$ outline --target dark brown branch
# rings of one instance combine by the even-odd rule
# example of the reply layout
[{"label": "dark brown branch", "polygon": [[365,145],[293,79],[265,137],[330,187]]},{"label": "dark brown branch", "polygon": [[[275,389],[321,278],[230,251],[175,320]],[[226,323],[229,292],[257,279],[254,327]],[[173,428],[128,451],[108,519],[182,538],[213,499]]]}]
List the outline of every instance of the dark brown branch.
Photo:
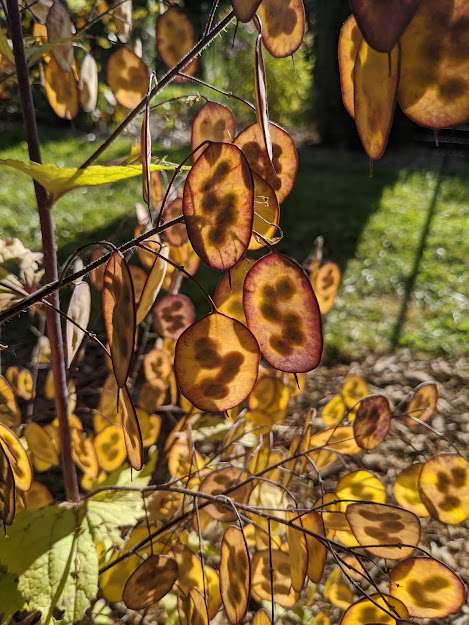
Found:
[{"label": "dark brown branch", "polygon": [[[60,315],[48,306],[46,313],[47,331],[51,349],[51,358],[55,392],[55,407],[58,420],[61,449],[61,460],[65,491],[68,501],[79,501],[78,484],[76,470],[72,458],[71,441],[68,423],[67,388],[62,329]],[[41,154],[34,106],[29,78],[28,67],[24,49],[21,19],[17,0],[7,0],[8,16],[14,54],[23,119],[30,160],[41,164]],[[55,231],[51,213],[49,197],[44,187],[34,181],[34,186],[41,230],[46,280],[50,282],[56,281],[58,277]],[[48,302],[55,310],[60,308],[58,293],[52,290],[48,295]]]}]

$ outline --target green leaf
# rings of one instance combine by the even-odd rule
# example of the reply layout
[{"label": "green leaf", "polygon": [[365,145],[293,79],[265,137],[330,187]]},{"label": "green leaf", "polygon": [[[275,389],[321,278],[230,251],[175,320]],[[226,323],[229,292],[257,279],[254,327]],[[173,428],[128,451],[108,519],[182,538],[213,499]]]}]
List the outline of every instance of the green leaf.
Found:
[{"label": "green leaf", "polygon": [[98,558],[86,514],[86,507],[67,504],[61,504],[31,512],[26,511],[19,513],[7,536],[0,540],[0,561],[6,568],[10,575],[15,575],[18,579],[17,589],[24,598],[27,609],[40,611],[42,615],[41,622],[45,625],[56,622],[54,615],[60,614],[62,625],[70,625],[83,617],[98,589]]},{"label": "green leaf", "polygon": [[[12,159],[0,159],[0,166],[9,167],[26,174],[42,185],[49,193],[54,201],[66,193],[80,187],[104,185],[142,175],[142,165],[119,165],[109,166],[95,165],[82,170],[77,168],[59,167],[53,164],[40,164]],[[151,164],[151,171],[160,170],[174,170],[176,166],[168,163]]]},{"label": "green leaf", "polygon": [[18,591],[15,578],[12,574],[7,572],[3,567],[0,567],[0,622],[8,623],[11,618],[16,611],[22,609],[24,605],[24,599],[20,592]]},{"label": "green leaf", "polygon": [[[82,619],[97,595],[98,589],[98,558],[96,546],[99,542],[107,548],[119,547],[122,542],[120,528],[134,525],[142,515],[142,503],[139,491],[110,491],[98,493],[80,504],[59,504],[33,511],[26,510],[19,513],[6,536],[0,536],[0,611],[9,614],[22,607],[31,610],[38,610],[42,613],[41,624],[46,625],[70,625]],[[8,597],[3,601],[4,587]],[[146,477],[136,479],[145,480],[150,479]]]},{"label": "green leaf", "polygon": [[0,54],[6,58],[11,64],[15,64],[13,52],[10,46],[9,42],[3,29],[0,29]]}]

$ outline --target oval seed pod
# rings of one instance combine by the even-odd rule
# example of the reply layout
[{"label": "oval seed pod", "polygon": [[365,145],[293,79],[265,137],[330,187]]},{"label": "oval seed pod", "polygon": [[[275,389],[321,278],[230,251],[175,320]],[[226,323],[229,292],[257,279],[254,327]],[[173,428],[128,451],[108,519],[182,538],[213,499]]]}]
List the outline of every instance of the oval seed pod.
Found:
[{"label": "oval seed pod", "polygon": [[21,422],[21,413],[15,397],[13,389],[5,377],[0,374],[0,422],[10,427],[17,428]]},{"label": "oval seed pod", "polygon": [[[71,296],[67,312],[66,333],[66,354],[67,366],[70,367],[73,360],[79,349],[84,337],[89,322],[91,309],[91,292],[88,283],[84,282],[79,282],[75,287]],[[70,321],[72,320],[77,323],[79,327]]]},{"label": "oval seed pod", "polygon": [[[249,245],[249,250],[256,250],[265,247],[268,241],[272,239],[279,230],[280,214],[280,209],[276,194],[271,185],[257,174],[253,172],[254,186],[254,210],[253,233]],[[256,235],[257,232],[261,237]]]},{"label": "oval seed pod", "polygon": [[465,522],[469,517],[469,462],[461,456],[454,454],[441,454],[429,459],[423,466],[419,476],[419,491],[424,504],[432,516],[443,523],[454,525]]},{"label": "oval seed pod", "polygon": [[116,424],[112,424],[102,429],[95,437],[95,448],[98,461],[101,467],[109,473],[119,468],[124,462],[127,456],[123,431],[122,427]]},{"label": "oval seed pod", "polygon": [[378,446],[386,437],[389,431],[391,422],[391,409],[388,399],[382,395],[371,395],[361,400],[359,404],[353,426],[354,437],[360,448],[370,450]]},{"label": "oval seed pod", "polygon": [[6,426],[0,423],[0,444],[7,455],[14,477],[15,484],[18,489],[26,492],[31,487],[33,472],[29,458],[20,440],[16,434]]},{"label": "oval seed pod", "polygon": [[92,112],[96,109],[98,93],[98,70],[96,62],[94,58],[91,54],[87,54],[84,58],[80,67],[79,92],[80,103],[83,110],[88,113]]},{"label": "oval seed pod", "polygon": [[406,404],[405,410],[407,417],[405,421],[407,426],[412,427],[418,426],[418,421],[424,422],[431,418],[436,412],[439,394],[437,384],[430,382],[423,382],[414,389],[412,396]]},{"label": "oval seed pod", "polygon": [[161,289],[167,270],[168,264],[165,260],[169,255],[169,247],[166,245],[162,245],[159,251],[160,256],[156,256],[152,266],[144,284],[142,292],[138,302],[136,313],[136,323],[139,324],[143,321],[153,305]]},{"label": "oval seed pod", "polygon": [[322,341],[321,318],[318,304],[310,283],[301,268],[293,261],[276,253],[270,253],[261,259],[254,265],[245,278],[243,303],[248,326],[257,338],[264,358],[274,367],[282,371],[299,373],[312,370],[318,365],[322,354]]},{"label": "oval seed pod", "polygon": [[[69,14],[64,5],[58,0],[54,1],[47,15],[46,23],[48,43],[54,44],[51,49],[53,57],[63,72],[70,73],[74,60],[74,54],[72,40],[75,29]],[[60,40],[61,44],[55,43]]]},{"label": "oval seed pod", "polygon": [[435,129],[445,128],[465,123],[469,120],[469,4],[464,0],[443,1],[439,0],[426,0],[420,3],[417,11],[400,40],[402,60],[399,87],[399,103],[405,115],[419,125]]},{"label": "oval seed pod", "polygon": [[54,57],[50,57],[49,61],[44,68],[44,87],[47,99],[51,107],[59,118],[71,120],[76,117],[79,111],[79,95],[77,83],[72,71],[64,71],[58,64]]},{"label": "oval seed pod", "polygon": [[107,340],[110,349],[112,364],[118,386],[123,387],[127,379],[131,363],[135,343],[136,323],[135,298],[133,283],[131,275],[125,259],[119,252],[114,251],[106,265],[103,282],[102,301],[103,320]]},{"label": "oval seed pod", "polygon": [[[327,551],[325,547],[320,541],[310,534],[306,534],[306,541],[308,553],[308,565],[307,574],[312,583],[318,584],[322,577],[326,563],[327,555]],[[321,514],[315,510],[302,516],[302,524],[305,529],[321,536],[325,536],[325,529]]]},{"label": "oval seed pod", "polygon": [[[245,484],[238,487],[237,484],[244,482],[249,478],[249,474],[245,471],[236,467],[228,467],[220,469],[214,470],[205,477],[200,486],[201,492],[214,496],[227,493],[229,497],[238,503],[247,503],[253,488],[253,482]],[[219,521],[226,522],[231,522],[236,520],[236,513],[229,507],[210,503],[205,509],[208,515]]]},{"label": "oval seed pod", "polygon": [[193,151],[205,141],[218,142],[229,142],[233,141],[236,135],[236,120],[231,110],[227,107],[219,103],[207,101],[200,109],[192,121],[192,131],[191,142]]},{"label": "oval seed pod", "polygon": [[118,103],[125,108],[131,109],[135,108],[146,95],[148,87],[148,82],[149,74],[147,66],[136,54],[126,47],[120,47],[109,57],[107,65],[107,82],[113,93]]},{"label": "oval seed pod", "polygon": [[353,77],[354,83],[354,115],[356,127],[363,146],[370,159],[376,160],[382,157],[386,147],[394,116],[399,78],[400,66],[400,51],[398,45],[389,53],[378,52],[369,46],[363,39],[356,58]]},{"label": "oval seed pod", "polygon": [[[399,625],[402,619],[407,619],[409,615],[407,608],[401,601],[389,595],[384,594],[382,595],[372,595],[373,602],[367,598],[361,599],[348,607],[342,617],[339,625],[368,625],[369,623],[387,625]],[[395,613],[395,618],[389,615],[388,612]]]},{"label": "oval seed pod", "polygon": [[327,261],[320,266],[320,267],[313,277],[311,276],[312,285],[318,301],[321,313],[323,315],[327,314],[332,308],[341,282],[341,272],[339,266],[331,261]]},{"label": "oval seed pod", "polygon": [[[353,503],[347,507],[346,517],[352,531],[360,544],[365,546],[367,551],[378,557],[397,560],[409,557],[419,543],[421,531],[419,518],[411,512],[392,506],[383,504]],[[383,547],[379,545],[397,545]]]},{"label": "oval seed pod", "polygon": [[379,0],[351,0],[351,9],[368,44],[376,50],[382,52],[390,52],[396,44],[412,19],[419,6],[421,0],[388,0],[386,3]]},{"label": "oval seed pod", "polygon": [[262,25],[263,32],[262,36],[264,45],[272,56],[279,58],[289,56],[296,52],[303,41],[305,32],[305,13],[303,0],[263,0],[258,9],[257,13]]},{"label": "oval seed pod", "polygon": [[432,558],[414,557],[398,563],[391,571],[389,589],[390,593],[407,607],[410,615],[419,618],[444,618],[459,611],[466,599],[465,585],[461,579],[447,566],[441,562]]},{"label": "oval seed pod", "polygon": [[265,149],[262,129],[257,123],[245,128],[236,138],[234,143],[240,147],[246,157],[252,172],[256,173],[268,183],[275,190],[279,204],[285,199],[292,189],[296,178],[298,167],[298,154],[293,139],[283,128],[269,121],[270,132],[272,143],[272,163]]},{"label": "oval seed pod", "polygon": [[419,480],[421,471],[423,467],[423,463],[414,463],[402,470],[396,477],[393,487],[393,494],[399,506],[408,510],[420,517],[428,517],[429,513],[421,497],[419,490]]},{"label": "oval seed pod", "polygon": [[354,109],[354,70],[359,49],[363,40],[363,36],[359,29],[355,19],[352,14],[343,24],[340,31],[338,47],[338,59],[342,99],[345,109],[353,119],[355,114]]},{"label": "oval seed pod", "polygon": [[[267,91],[266,76],[262,47],[262,35],[260,32],[256,40],[255,55],[255,84],[256,106],[256,114],[258,124],[262,130],[264,146],[270,162],[272,163],[272,140],[270,134]],[[256,21],[256,25],[260,26],[260,21]]]},{"label": "oval seed pod", "polygon": [[15,490],[15,483],[13,473],[9,459],[1,444],[0,445],[0,519],[4,526],[12,524],[15,516],[16,503]]},{"label": "oval seed pod", "polygon": [[253,17],[261,1],[262,0],[231,0],[233,7],[234,12],[238,20],[242,22],[249,22]]},{"label": "oval seed pod", "polygon": [[216,305],[219,311],[239,321],[244,324],[246,324],[243,305],[243,290],[245,277],[256,261],[247,257],[243,257],[231,270],[223,275],[216,288],[214,299]]},{"label": "oval seed pod", "polygon": [[132,468],[138,471],[143,467],[143,445],[139,422],[136,410],[126,385],[120,391],[119,406],[119,410],[124,437],[128,460]]},{"label": "oval seed pod", "polygon": [[195,309],[189,297],[179,294],[167,294],[158,300],[153,309],[153,324],[156,330],[162,337],[177,340],[182,333],[194,322],[196,314]]},{"label": "oval seed pod", "polygon": [[[157,18],[156,25],[156,42],[158,55],[169,69],[175,66],[191,49],[195,43],[195,34],[193,26],[186,14],[178,7],[173,5]],[[184,70],[185,74],[192,75],[196,72],[197,66],[197,61],[193,60]]]},{"label": "oval seed pod", "polygon": [[220,313],[211,313],[191,326],[180,336],[176,345],[174,366],[178,386],[185,397],[201,410],[214,411],[223,411],[235,407],[249,395],[256,381],[260,355],[257,342],[250,330],[239,322]]},{"label": "oval seed pod", "polygon": [[252,175],[246,159],[241,150],[233,144],[221,143],[210,143],[196,161],[186,179],[184,187],[183,208],[187,231],[192,246],[201,259],[214,269],[224,271],[235,265],[245,253],[251,238],[254,213],[254,185]]},{"label": "oval seed pod", "polygon": [[[308,567],[308,552],[306,536],[301,530],[298,530],[289,525],[287,528],[287,540],[289,551],[291,578],[292,587],[297,593],[301,592],[305,583]],[[294,523],[298,526],[302,526],[302,519],[293,511],[287,513],[286,520]]]},{"label": "oval seed pod", "polygon": [[251,570],[250,557],[243,531],[236,527],[229,527],[225,532],[222,539],[220,550],[220,591],[226,615],[231,625],[237,625],[244,617],[247,611],[249,600],[251,584]]},{"label": "oval seed pod", "polygon": [[[291,584],[290,562],[288,554],[278,549],[272,549],[273,588],[274,596],[274,601],[285,608],[291,608],[296,604],[298,597]],[[272,591],[270,575],[269,556],[269,549],[265,549],[254,554],[252,561],[252,580],[251,593],[253,598],[258,602],[271,601],[272,597]]]},{"label": "oval seed pod", "polygon": [[175,560],[169,557],[162,555],[152,555],[139,566],[131,575],[126,582],[123,593],[123,600],[125,604],[129,609],[136,610],[145,609],[155,604],[169,592],[177,579],[178,573],[177,565]]}]

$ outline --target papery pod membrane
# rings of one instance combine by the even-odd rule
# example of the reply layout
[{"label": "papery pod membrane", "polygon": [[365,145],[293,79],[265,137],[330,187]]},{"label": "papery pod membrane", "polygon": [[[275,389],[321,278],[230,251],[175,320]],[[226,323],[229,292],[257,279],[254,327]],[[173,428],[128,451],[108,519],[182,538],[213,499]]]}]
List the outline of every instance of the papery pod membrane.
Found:
[{"label": "papery pod membrane", "polygon": [[[248,249],[255,250],[265,247],[269,241],[273,241],[274,237],[279,230],[280,214],[280,209],[276,194],[271,185],[260,177],[257,173],[253,173],[254,185],[254,212],[253,231]],[[256,236],[256,232],[263,237]]]},{"label": "papery pod membrane", "polygon": [[23,494],[25,506],[28,510],[36,510],[49,505],[53,503],[54,500],[50,492],[45,485],[37,481],[33,481],[29,490]]},{"label": "papery pod membrane", "polygon": [[[310,534],[305,534],[308,556],[308,564],[307,573],[308,577],[312,582],[317,584],[321,581],[325,566],[327,557],[327,551],[322,542]],[[321,536],[325,537],[325,530],[323,521],[320,513],[313,511],[301,516],[302,526],[307,530]]]},{"label": "papery pod membrane", "polygon": [[174,559],[161,555],[152,555],[139,566],[131,575],[126,582],[123,593],[123,601],[129,609],[136,610],[145,609],[156,603],[166,595],[171,589],[177,579],[178,573],[177,565]]},{"label": "papery pod membrane", "polygon": [[[54,44],[51,51],[54,58],[61,70],[66,73],[70,72],[74,61],[74,54],[73,50],[72,39],[75,29],[68,12],[64,5],[59,0],[55,0],[47,14],[46,24],[48,40],[49,44]],[[61,41],[60,45],[55,42]]]},{"label": "papery pod membrane", "polygon": [[28,401],[34,398],[34,383],[32,375],[30,371],[26,369],[19,369],[15,366],[9,366],[5,374],[7,380],[13,388],[17,396]]},{"label": "papery pod membrane", "polygon": [[[200,486],[201,492],[214,496],[226,493],[235,503],[240,503],[247,504],[254,485],[252,481],[238,487],[237,484],[243,483],[249,478],[249,474],[242,469],[234,467],[227,467],[212,471],[202,482]],[[214,519],[224,522],[234,522],[237,518],[234,510],[229,507],[210,503],[205,509],[208,514]]]},{"label": "papery pod membrane", "polygon": [[153,349],[144,356],[143,366],[145,377],[148,383],[153,386],[158,387],[161,381],[166,382],[169,378],[172,366],[172,360],[170,354],[166,351],[162,349]]},{"label": "papery pod membrane", "polygon": [[214,297],[214,301],[219,311],[235,319],[244,324],[246,324],[243,305],[243,291],[244,281],[247,274],[256,261],[247,257],[243,257],[237,264],[226,273],[222,277],[217,285]]},{"label": "papery pod membrane", "polygon": [[260,355],[258,344],[252,333],[239,322],[220,313],[212,313],[192,325],[180,336],[176,345],[174,366],[176,378],[180,390],[198,409],[210,411],[223,411],[237,406],[249,395],[256,381]]},{"label": "papery pod membrane", "polygon": [[183,210],[188,236],[195,251],[210,267],[223,271],[231,268],[239,261],[247,249],[251,238],[254,213],[254,185],[252,175],[246,159],[241,150],[233,144],[223,143],[210,143],[203,153],[198,157],[186,179],[184,187]]},{"label": "papery pod membrane", "polygon": [[160,256],[155,256],[153,264],[144,284],[142,292],[138,302],[136,313],[136,323],[139,324],[144,320],[152,307],[162,287],[167,270],[168,264],[165,260],[169,255],[169,247],[163,244],[159,251]]},{"label": "papery pod membrane", "polygon": [[15,483],[12,468],[8,457],[1,444],[0,445],[0,519],[4,526],[11,525],[13,522],[15,515],[16,504],[15,489]]},{"label": "papery pod membrane", "polygon": [[116,31],[121,42],[125,43],[127,42],[132,31],[133,21],[132,11],[133,7],[132,0],[114,0],[115,7],[112,12],[113,19]]},{"label": "papery pod membrane", "polygon": [[260,412],[266,415],[269,424],[278,423],[282,422],[286,416],[289,402],[289,390],[282,380],[273,376],[264,375],[258,379],[254,388],[249,397],[249,409],[253,412]]},{"label": "papery pod membrane", "polygon": [[350,0],[351,8],[362,33],[370,46],[381,52],[391,52],[412,19],[419,6],[421,0],[388,0],[384,3],[380,0]]},{"label": "papery pod membrane", "polygon": [[399,103],[404,113],[413,121],[419,125],[435,129],[445,128],[466,123],[469,119],[469,6],[465,0],[423,0],[400,41],[402,54],[401,75],[399,85]]},{"label": "papery pod membrane", "polygon": [[244,617],[247,611],[249,601],[251,584],[251,566],[250,557],[243,531],[236,527],[229,527],[225,532],[222,539],[220,550],[220,590],[225,612],[229,622],[233,625],[237,625]]},{"label": "papery pod membrane", "polygon": [[361,375],[353,374],[348,374],[345,379],[341,391],[342,397],[348,409],[356,408],[358,402],[369,395],[368,385]]},{"label": "papery pod membrane", "polygon": [[[417,516],[411,512],[390,505],[359,503],[349,504],[346,513],[346,518],[358,542],[365,547],[368,552],[378,557],[397,560],[409,557],[413,552],[420,540],[421,530],[420,523]],[[396,543],[396,547],[390,546],[383,547],[379,545],[392,545]]]},{"label": "papery pod membrane", "polygon": [[350,500],[361,501],[368,501],[378,503],[385,503],[386,499],[386,490],[383,484],[374,474],[369,471],[363,470],[357,470],[344,475],[338,482],[336,488],[337,499],[345,500],[340,503],[340,510],[345,511],[351,503]]},{"label": "papery pod membrane", "polygon": [[419,482],[420,474],[424,463],[414,463],[407,467],[398,474],[393,485],[393,495],[399,505],[420,517],[428,517],[429,513],[420,495],[419,488]]},{"label": "papery pod membrane", "polygon": [[321,418],[323,422],[326,427],[332,427],[338,425],[343,419],[347,410],[342,398],[340,395],[336,395],[325,404],[321,410]]},{"label": "papery pod membrane", "polygon": [[180,294],[167,294],[158,300],[153,309],[153,325],[155,329],[162,337],[177,340],[186,329],[194,322],[196,314],[194,306],[192,302],[187,296]]},{"label": "papery pod membrane", "polygon": [[[111,603],[121,602],[123,599],[123,594],[126,582],[132,574],[142,563],[142,557],[152,556],[152,548],[156,555],[161,551],[159,543],[153,542],[152,544],[148,544],[133,555],[114,565],[99,576],[99,582],[100,590],[105,599]],[[122,546],[122,550],[116,550],[111,556],[108,562],[110,563],[122,555],[122,551],[127,551],[133,548],[143,539],[148,537],[148,531],[146,527],[137,527],[132,530]]]},{"label": "papery pod membrane", "polygon": [[161,429],[161,417],[158,415],[150,415],[145,411],[141,409],[136,410],[142,437],[142,443],[144,448],[148,448],[155,444],[159,436]]},{"label": "papery pod membrane", "polygon": [[99,472],[99,466],[93,440],[91,437],[86,436],[84,432],[75,428],[74,427],[71,431],[72,454],[72,458],[74,462],[84,474],[89,476],[92,479],[97,479]]},{"label": "papery pod membrane", "polygon": [[298,373],[312,370],[319,364],[323,348],[320,312],[318,304],[310,283],[300,267],[293,261],[276,253],[270,253],[261,259],[254,265],[245,278],[243,304],[248,326],[256,337],[264,357],[270,365],[281,371]]},{"label": "papery pod membrane", "polygon": [[207,101],[199,110],[192,122],[191,141],[193,152],[205,141],[218,142],[229,142],[233,141],[236,135],[236,120],[231,110],[227,107],[219,103]]},{"label": "papery pod membrane", "polygon": [[355,115],[354,92],[354,70],[359,49],[364,38],[361,33],[354,17],[350,16],[344,23],[340,31],[338,47],[338,59],[342,99],[345,109],[353,119]]},{"label": "papery pod membrane", "polygon": [[[105,270],[105,264],[102,264],[95,269],[91,271],[89,275],[91,284],[96,290],[101,291],[103,287],[104,274]],[[105,247],[98,246],[93,249],[90,258],[91,262],[93,262],[105,255],[107,251]]]},{"label": "papery pod membrane", "polygon": [[[172,246],[181,246],[187,243],[187,230],[184,222],[174,225],[163,232],[164,239]],[[176,198],[165,205],[164,210],[162,214],[161,223],[164,224],[182,216],[183,213],[182,208],[182,198]]]},{"label": "papery pod membrane", "polygon": [[[262,35],[260,32],[256,40],[255,55],[255,86],[257,123],[262,130],[264,147],[270,161],[272,164],[272,141],[270,133],[267,90],[266,77],[262,47]],[[259,27],[260,23],[258,20],[257,24]]]},{"label": "papery pod membrane", "polygon": [[238,20],[242,22],[249,22],[253,17],[261,1],[262,0],[231,0],[233,7],[234,12]]},{"label": "papery pod membrane", "polygon": [[[315,464],[318,470],[323,470],[335,462],[339,453],[345,456],[349,455],[352,456],[358,454],[362,451],[356,443],[353,434],[352,426],[338,426],[321,431],[312,435],[309,441],[309,448],[316,448],[308,454]],[[326,446],[328,449],[321,449]]]},{"label": "papery pod membrane", "polygon": [[[290,563],[288,554],[278,549],[272,549],[273,588],[274,602],[285,608],[291,608],[296,604],[298,597],[291,584],[291,578]],[[252,579],[251,592],[253,599],[259,602],[272,601],[272,589],[270,579],[269,548],[255,553],[252,560]]]},{"label": "papery pod membrane", "polygon": [[469,519],[469,462],[461,456],[454,454],[442,454],[431,458],[423,466],[420,473],[418,482],[420,495],[431,516],[443,523],[454,525],[462,523]]},{"label": "papery pod membrane", "polygon": [[64,71],[58,64],[54,57],[51,57],[49,61],[44,68],[44,86],[47,99],[51,107],[59,118],[70,120],[75,118],[79,111],[79,95],[77,83],[72,71]]},{"label": "papery pod membrane", "polygon": [[21,414],[15,396],[13,389],[4,376],[0,375],[0,422],[10,427],[18,427],[21,421]]},{"label": "papery pod membrane", "polygon": [[437,384],[430,382],[424,382],[415,388],[412,396],[406,404],[405,411],[407,416],[406,423],[409,427],[414,427],[418,425],[417,419],[422,422],[428,421],[436,412],[439,394]]},{"label": "papery pod membrane", "polygon": [[28,9],[35,18],[41,25],[45,23],[50,9],[54,3],[54,0],[39,0],[36,2],[32,3]]},{"label": "papery pod membrane", "polygon": [[[369,623],[387,625],[399,625],[401,619],[407,619],[409,614],[407,609],[403,602],[391,596],[385,594],[381,595],[376,594],[372,596],[373,601],[367,598],[359,600],[348,608],[341,618],[340,625],[368,625]],[[388,612],[394,613],[395,617],[391,616]]]},{"label": "papery pod membrane", "polygon": [[391,408],[389,402],[385,396],[381,395],[371,395],[361,400],[358,407],[353,425],[354,436],[357,443],[362,449],[371,450],[378,446],[386,437],[389,431],[391,422]]},{"label": "papery pod membrane", "polygon": [[375,160],[381,158],[386,147],[394,116],[400,68],[400,53],[398,45],[388,53],[378,52],[369,46],[366,41],[362,41],[356,59],[353,78],[354,82],[354,120],[363,146],[369,158]]},{"label": "papery pod membrane", "polygon": [[389,589],[390,593],[405,604],[411,616],[419,618],[444,618],[459,611],[465,602],[466,596],[465,586],[461,578],[457,575],[447,566],[441,562],[432,558],[416,557],[399,562],[391,571]]},{"label": "papery pod membrane", "polygon": [[271,619],[269,615],[266,611],[266,610],[262,608],[258,610],[257,610],[252,620],[252,625],[270,625],[272,624]]},{"label": "papery pod membrane", "polygon": [[325,599],[326,599],[334,606],[343,610],[346,610],[352,602],[354,597],[350,586],[343,576],[339,567],[335,567],[330,573],[324,585],[323,594]]},{"label": "papery pod membrane", "polygon": [[116,250],[111,256],[105,268],[102,296],[102,306],[104,327],[111,354],[112,365],[118,386],[123,388],[128,376],[135,343],[136,323],[135,298],[133,283],[125,258]]},{"label": "papery pod membrane", "polygon": [[98,70],[96,62],[94,58],[91,54],[87,54],[82,61],[80,69],[79,88],[79,96],[81,107],[85,112],[90,113],[96,109],[98,94]]},{"label": "papery pod membrane", "polygon": [[[296,593],[300,593],[304,586],[308,569],[309,552],[307,545],[306,534],[288,524],[287,529],[287,537],[288,551],[290,562],[290,571],[292,588]],[[295,511],[286,512],[286,520],[295,525],[300,527],[303,525],[302,520]]]},{"label": "papery pod membrane", "polygon": [[38,424],[33,422],[30,422],[25,425],[24,436],[28,445],[28,449],[32,457],[33,465],[36,471],[41,472],[46,471],[59,464],[59,457],[58,450],[54,444],[54,440],[47,431]]},{"label": "papery pod membrane", "polygon": [[[173,5],[156,19],[156,42],[158,55],[163,61],[167,67],[171,68],[177,64],[191,49],[195,43],[195,32],[192,24],[186,14],[178,7]],[[193,60],[184,70],[185,74],[192,75],[196,72],[197,66],[197,61]]]},{"label": "papery pod membrane", "polygon": [[314,291],[318,300],[321,313],[323,315],[327,314],[333,307],[340,284],[341,280],[341,274],[339,266],[331,261],[328,261],[323,264],[319,268],[312,283]]},{"label": "papery pod membrane", "polygon": [[125,461],[127,457],[127,453],[125,443],[124,434],[121,426],[116,424],[107,426],[98,433],[95,438],[95,447],[98,461],[100,466],[106,471],[110,473],[119,468]]},{"label": "papery pod membrane", "polygon": [[167,394],[168,383],[161,380],[158,382],[153,382],[153,384],[144,383],[140,389],[136,403],[138,407],[149,413],[155,412],[158,408],[164,404]]},{"label": "papery pod membrane", "polygon": [[262,128],[256,123],[246,128],[236,137],[235,144],[240,147],[246,157],[252,172],[256,173],[274,189],[280,204],[292,190],[298,169],[298,154],[293,139],[284,129],[270,121],[269,125],[272,144],[272,163],[265,149]]},{"label": "papery pod membrane", "polygon": [[209,617],[206,603],[203,594],[198,589],[194,588],[189,591],[187,606],[188,606],[187,613],[187,625],[209,625]]},{"label": "papery pod membrane", "polygon": [[[85,282],[79,282],[74,289],[68,306],[66,328],[67,367],[70,368],[74,358],[77,353],[84,338],[87,327],[89,322],[91,309],[91,294],[89,285]],[[72,321],[80,326],[79,328]]]},{"label": "papery pod membrane", "polygon": [[178,585],[181,591],[186,594],[194,587],[203,591],[203,572],[201,560],[197,555],[192,552],[190,548],[182,544],[177,544],[172,549],[171,553],[177,563],[178,569]]},{"label": "papery pod membrane", "polygon": [[132,264],[128,266],[131,276],[134,289],[135,304],[137,307],[147,278],[147,272],[139,266]]},{"label": "papery pod membrane", "polygon": [[263,34],[263,43],[272,56],[277,57],[286,57],[291,55],[297,51],[303,41],[305,32],[305,13],[303,0],[262,0],[257,12],[257,14],[262,24]]},{"label": "papery pod membrane", "polygon": [[139,471],[143,465],[143,447],[142,436],[138,419],[137,413],[129,392],[125,385],[120,391],[119,409],[127,454],[129,463],[134,470]]},{"label": "papery pod membrane", "polygon": [[27,491],[31,487],[33,472],[29,458],[19,438],[13,431],[3,424],[0,424],[0,445],[8,457],[14,477],[16,487],[22,491]]},{"label": "papery pod membrane", "polygon": [[132,109],[136,107],[143,99],[147,93],[149,73],[146,64],[132,51],[126,47],[119,47],[109,58],[107,64],[107,83],[111,89],[118,103],[125,108]]}]

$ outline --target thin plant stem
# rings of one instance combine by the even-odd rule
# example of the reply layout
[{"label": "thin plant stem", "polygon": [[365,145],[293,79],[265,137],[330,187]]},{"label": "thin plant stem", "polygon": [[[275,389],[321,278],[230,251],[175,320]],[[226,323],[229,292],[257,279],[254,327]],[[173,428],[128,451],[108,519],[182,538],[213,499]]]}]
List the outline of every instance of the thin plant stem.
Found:
[{"label": "thin plant stem", "polygon": [[[60,315],[51,308],[47,306],[46,313],[47,331],[51,349],[51,359],[55,391],[55,407],[58,420],[61,451],[61,461],[65,492],[67,499],[75,502],[79,500],[79,493],[76,469],[72,459],[71,439],[68,422],[67,395],[67,385],[62,330]],[[41,164],[41,154],[35,113],[23,41],[23,34],[18,4],[17,0],[7,0],[8,16],[12,40],[24,126],[30,160]],[[55,231],[48,194],[39,183],[34,182],[35,193],[40,222],[44,258],[45,278],[49,283],[58,280],[58,273]],[[58,292],[53,292],[48,295],[48,303],[56,309],[60,308]]]}]

